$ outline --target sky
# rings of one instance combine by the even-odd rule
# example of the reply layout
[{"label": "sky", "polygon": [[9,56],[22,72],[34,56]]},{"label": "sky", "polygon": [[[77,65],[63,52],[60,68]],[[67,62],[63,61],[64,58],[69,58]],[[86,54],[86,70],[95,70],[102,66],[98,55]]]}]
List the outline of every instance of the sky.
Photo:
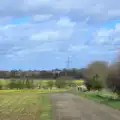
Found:
[{"label": "sky", "polygon": [[120,44],[120,0],[1,0],[0,3],[0,69],[2,70],[19,69],[26,70],[44,69],[65,68],[68,57],[70,58],[70,68],[76,68],[74,67],[80,68],[84,67],[91,62],[98,60],[102,60],[110,62],[114,61],[118,53]]}]

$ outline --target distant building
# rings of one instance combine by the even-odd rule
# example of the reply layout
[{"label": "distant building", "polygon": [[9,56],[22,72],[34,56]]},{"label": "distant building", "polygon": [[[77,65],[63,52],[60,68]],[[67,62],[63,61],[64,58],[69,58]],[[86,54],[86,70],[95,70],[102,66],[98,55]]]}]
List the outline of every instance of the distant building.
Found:
[{"label": "distant building", "polygon": [[52,70],[52,73],[55,74],[60,74],[61,70]]}]

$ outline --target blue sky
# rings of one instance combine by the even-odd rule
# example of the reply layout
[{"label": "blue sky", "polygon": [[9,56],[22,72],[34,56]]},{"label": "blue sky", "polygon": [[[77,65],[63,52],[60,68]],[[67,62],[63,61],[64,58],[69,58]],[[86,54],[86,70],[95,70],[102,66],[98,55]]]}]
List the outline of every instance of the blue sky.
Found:
[{"label": "blue sky", "polygon": [[70,59],[70,68],[75,67],[79,68],[87,66],[87,64],[93,61],[100,60],[104,60],[110,62],[114,61],[118,53],[119,48],[120,44],[120,6],[119,8],[120,1],[118,0],[84,0],[24,0],[5,0],[0,2],[0,69],[47,69],[62,68],[66,67],[66,61],[69,55]]}]

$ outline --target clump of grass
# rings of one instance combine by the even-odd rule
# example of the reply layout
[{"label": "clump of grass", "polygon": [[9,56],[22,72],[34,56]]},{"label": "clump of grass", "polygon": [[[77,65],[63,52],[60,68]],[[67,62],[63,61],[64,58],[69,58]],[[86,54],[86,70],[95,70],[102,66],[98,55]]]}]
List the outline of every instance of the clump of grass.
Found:
[{"label": "clump of grass", "polygon": [[86,93],[82,92],[78,93],[80,95],[85,98],[95,101],[100,103],[105,104],[116,109],[120,110],[120,101],[117,96],[118,95],[108,92],[102,92],[104,91],[100,92],[93,91],[91,92],[84,92]]}]

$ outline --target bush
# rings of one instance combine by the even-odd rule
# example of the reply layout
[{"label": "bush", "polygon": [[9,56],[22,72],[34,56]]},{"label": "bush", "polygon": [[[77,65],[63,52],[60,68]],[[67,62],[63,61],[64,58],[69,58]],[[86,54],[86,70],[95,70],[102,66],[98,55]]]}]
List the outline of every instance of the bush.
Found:
[{"label": "bush", "polygon": [[34,81],[30,80],[26,79],[28,80],[11,80],[9,84],[6,86],[11,89],[16,89],[14,88],[18,89],[29,88],[27,89],[35,87],[33,86],[33,82]]},{"label": "bush", "polygon": [[0,85],[0,89],[1,91],[3,86],[1,85]]},{"label": "bush", "polygon": [[62,88],[66,87],[66,82],[63,80],[57,80],[56,79],[55,84],[57,88]]},{"label": "bush", "polygon": [[90,79],[86,82],[86,86],[88,90],[101,90],[103,87],[103,83],[99,80],[98,75],[94,75],[96,76],[92,76],[94,77]]},{"label": "bush", "polygon": [[73,85],[72,78],[71,77],[63,76],[58,78],[57,78],[55,83],[56,87],[60,88],[64,88],[68,86],[72,86]]},{"label": "bush", "polygon": [[8,88],[12,89],[17,88],[16,80],[11,80],[9,84],[8,83]]},{"label": "bush", "polygon": [[18,89],[22,89],[26,86],[25,85],[23,80],[18,80],[16,84],[16,88]]},{"label": "bush", "polygon": [[66,87],[66,78],[64,77],[60,77],[56,79],[55,84],[57,88],[62,88]]},{"label": "bush", "polygon": [[120,94],[120,73],[119,69],[114,69],[110,71],[107,78],[106,83],[107,87],[113,91],[111,92],[114,92],[118,94],[119,96]]},{"label": "bush", "polygon": [[51,80],[50,79],[47,83],[47,85],[51,90],[52,88],[54,84],[55,83]]}]

